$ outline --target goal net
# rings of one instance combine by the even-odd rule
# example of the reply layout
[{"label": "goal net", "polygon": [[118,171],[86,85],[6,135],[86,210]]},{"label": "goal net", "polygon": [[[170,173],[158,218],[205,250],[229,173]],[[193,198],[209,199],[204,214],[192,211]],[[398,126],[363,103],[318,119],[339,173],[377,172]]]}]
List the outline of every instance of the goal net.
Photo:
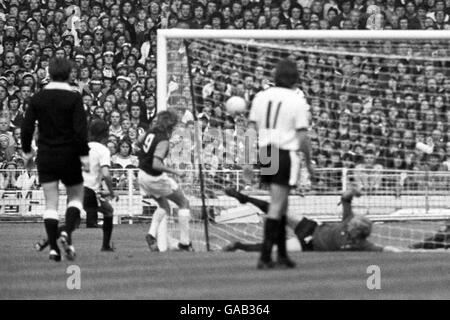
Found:
[{"label": "goal net", "polygon": [[[250,103],[256,93],[273,85],[272,72],[280,58],[295,59],[300,74],[299,85],[310,104],[312,117],[311,135],[314,161],[317,167],[317,182],[312,186],[303,167],[300,171],[300,184],[289,197],[289,213],[297,217],[305,216],[326,222],[339,221],[341,208],[337,206],[340,194],[352,184],[357,184],[365,194],[354,202],[355,211],[367,215],[374,221],[373,240],[378,243],[407,247],[444,230],[450,214],[450,173],[445,158],[450,149],[448,132],[450,96],[449,34],[444,31],[349,31],[199,30],[172,30],[158,30],[158,61],[157,102],[159,111],[169,108],[177,111],[182,119],[172,137],[168,164],[187,173],[178,182],[189,199],[192,211],[191,236],[196,251],[217,250],[233,241],[257,242],[261,240],[263,213],[252,205],[243,205],[223,192],[228,187],[265,200],[269,199],[267,190],[260,184],[257,167],[252,177],[241,170],[245,164],[257,164],[257,134],[248,123],[247,114],[232,116],[225,112],[224,103],[229,96],[241,96]],[[141,197],[137,182],[137,173],[132,170],[117,170],[113,173],[120,200],[114,204],[117,224],[151,220],[156,205],[153,200]],[[34,185],[31,189],[25,186],[11,190],[0,190],[0,219],[5,220],[21,217],[39,217],[44,207],[43,192]],[[173,208],[166,220],[170,238],[178,239],[177,209]],[[425,154],[414,147],[417,141],[433,146],[433,153]],[[64,212],[65,195],[62,189],[60,204]],[[16,172],[17,181],[22,173]]]},{"label": "goal net", "polygon": [[[263,214],[250,206],[244,206],[224,194],[224,189],[231,187],[268,200],[267,190],[260,184],[256,173],[254,180],[242,173],[243,164],[256,164],[256,133],[248,124],[247,113],[233,116],[226,113],[224,102],[231,96],[241,96],[250,104],[255,94],[273,85],[273,70],[280,59],[289,58],[296,61],[300,76],[299,85],[311,107],[312,125],[310,132],[314,161],[318,167],[317,184],[312,186],[305,172],[301,170],[300,184],[290,197],[290,212],[330,222],[339,220],[340,208],[336,206],[340,193],[351,184],[357,184],[365,194],[355,202],[355,211],[369,215],[375,223],[373,235],[374,242],[405,247],[424,239],[445,227],[450,212],[449,189],[450,177],[445,166],[448,115],[447,106],[450,102],[449,35],[441,31],[398,32],[388,31],[347,31],[201,30],[158,30],[158,110],[171,109],[178,112],[182,120],[173,138],[171,165],[182,170],[188,169],[191,175],[181,183],[194,206],[201,205],[203,195],[209,218],[209,239],[205,238],[204,215],[194,215],[192,232],[199,248],[208,240],[213,250],[233,241],[261,241]],[[415,148],[417,141],[433,146],[433,153],[425,154]],[[169,229],[176,233],[176,223],[169,223]],[[200,180],[204,181],[204,193],[199,190]],[[202,176],[197,168],[199,160],[202,165]]]}]

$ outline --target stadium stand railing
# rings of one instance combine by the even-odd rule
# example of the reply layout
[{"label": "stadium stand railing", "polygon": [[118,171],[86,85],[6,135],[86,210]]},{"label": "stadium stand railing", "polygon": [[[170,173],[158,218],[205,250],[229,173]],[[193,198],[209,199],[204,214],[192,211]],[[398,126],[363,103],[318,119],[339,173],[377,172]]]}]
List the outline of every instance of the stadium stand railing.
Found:
[{"label": "stadium stand railing", "polygon": [[[363,192],[363,197],[357,202],[357,206],[380,212],[391,213],[398,209],[413,208],[427,212],[434,208],[450,208],[450,198],[448,194],[450,187],[450,172],[377,170],[368,170],[340,168],[327,169],[316,169],[316,182],[312,187],[307,176],[300,175],[300,183],[298,187],[292,190],[290,204],[296,206],[301,206],[304,212],[310,214],[331,214],[336,211],[336,204],[339,200],[340,193],[351,185],[358,185]],[[0,215],[1,219],[16,218],[40,217],[44,207],[44,197],[35,171],[30,172],[13,170],[0,170]],[[249,194],[261,197],[268,197],[268,191],[259,184],[258,171],[254,175],[250,181],[241,170],[205,170],[205,187],[206,205],[211,208],[236,206],[237,202],[224,194],[225,188],[235,188]],[[149,215],[155,207],[154,200],[143,198],[139,191],[137,176],[138,170],[134,169],[118,170],[113,169],[112,173],[114,186],[119,197],[118,201],[113,203],[117,216],[122,217]],[[192,208],[201,207],[200,191],[194,170],[188,170],[183,178],[178,182],[190,200]],[[66,195],[64,187],[60,188],[60,212],[64,212]]]}]

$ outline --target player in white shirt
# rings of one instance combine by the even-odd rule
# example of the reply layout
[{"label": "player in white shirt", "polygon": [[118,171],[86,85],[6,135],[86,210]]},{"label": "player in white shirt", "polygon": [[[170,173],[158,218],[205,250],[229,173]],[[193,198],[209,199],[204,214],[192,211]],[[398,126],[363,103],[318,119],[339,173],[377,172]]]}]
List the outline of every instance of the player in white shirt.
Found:
[{"label": "player in white shirt", "polygon": [[[84,200],[83,206],[87,217],[96,217],[98,212],[103,213],[103,241],[101,251],[114,251],[110,243],[113,227],[113,208],[110,203],[110,199],[118,199],[115,196],[109,170],[111,162],[110,152],[105,144],[108,138],[108,126],[105,121],[97,119],[91,122],[89,133],[90,134],[89,151],[90,168],[89,172],[83,172],[84,184]],[[102,181],[104,182],[108,190],[100,194]]]},{"label": "player in white shirt", "polygon": [[[261,181],[270,185],[271,200],[264,229],[264,238],[260,258],[257,265],[258,269],[268,269],[277,266],[287,268],[295,268],[295,263],[288,257],[286,247],[286,214],[290,187],[295,186],[300,164],[300,160],[297,155],[297,151],[303,152],[306,165],[311,177],[313,177],[313,171],[310,158],[311,148],[307,131],[309,127],[309,107],[300,89],[294,90],[299,78],[296,65],[292,60],[281,60],[277,66],[275,73],[275,86],[258,93],[253,100],[249,119],[256,124],[259,134],[259,161],[261,165]],[[276,265],[272,259],[272,248],[275,243],[278,247],[278,257]]]},{"label": "player in white shirt", "polygon": [[[110,150],[103,144],[108,140],[109,128],[105,121],[98,119],[91,122],[89,129],[89,172],[83,172],[84,188],[83,208],[86,212],[87,217],[95,215],[100,211],[103,215],[103,241],[101,251],[114,251],[110,243],[113,227],[113,208],[108,200],[112,199],[116,199],[113,188],[109,170],[110,164]],[[41,251],[48,245],[48,241],[45,239],[35,244],[36,250]],[[59,227],[59,238],[63,241],[65,237],[65,225]],[[100,194],[100,187],[103,181],[109,191]]]}]

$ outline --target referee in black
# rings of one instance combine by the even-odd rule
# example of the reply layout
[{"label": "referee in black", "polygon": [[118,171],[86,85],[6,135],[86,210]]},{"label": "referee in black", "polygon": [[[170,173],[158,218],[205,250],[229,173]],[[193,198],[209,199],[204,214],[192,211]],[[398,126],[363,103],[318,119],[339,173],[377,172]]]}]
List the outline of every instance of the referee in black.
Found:
[{"label": "referee in black", "polygon": [[43,188],[46,204],[43,216],[50,247],[50,260],[61,261],[61,255],[57,244],[58,232],[58,198],[59,194],[58,185],[60,180],[65,186],[67,191],[67,209],[65,214],[66,226],[60,237],[67,259],[72,261],[75,257],[75,250],[72,244],[71,235],[79,220],[83,201],[83,184],[82,169],[88,170],[89,166],[88,156],[89,152],[87,137],[87,119],[83,107],[81,94],[73,91],[68,83],[72,66],[69,60],[61,58],[55,58],[50,61],[49,68],[51,82],[38,93],[32,97],[23,122],[21,135],[26,164],[30,164],[34,155],[31,146],[36,120],[38,124],[37,158],[36,160],[40,183]]}]

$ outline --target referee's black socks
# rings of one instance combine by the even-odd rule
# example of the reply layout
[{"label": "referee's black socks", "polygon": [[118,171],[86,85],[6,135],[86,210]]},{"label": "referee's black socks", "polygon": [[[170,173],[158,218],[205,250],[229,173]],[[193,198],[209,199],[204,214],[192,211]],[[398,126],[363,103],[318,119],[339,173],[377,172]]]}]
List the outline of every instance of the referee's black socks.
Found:
[{"label": "referee's black socks", "polygon": [[71,206],[67,208],[65,215],[66,223],[66,227],[65,229],[68,235],[68,241],[71,246],[72,243],[72,239],[71,235],[72,233],[75,229],[80,219],[80,211],[77,207]]},{"label": "referee's black socks", "polygon": [[58,220],[54,219],[44,219],[44,222],[47,235],[48,242],[51,250],[55,250],[59,252],[57,241],[59,235],[58,226]]},{"label": "referee's black socks", "polygon": [[106,217],[106,215],[103,220],[103,228],[102,226],[103,232],[103,245],[102,243],[103,248],[110,248],[110,241],[113,228],[113,217],[111,216]]}]

